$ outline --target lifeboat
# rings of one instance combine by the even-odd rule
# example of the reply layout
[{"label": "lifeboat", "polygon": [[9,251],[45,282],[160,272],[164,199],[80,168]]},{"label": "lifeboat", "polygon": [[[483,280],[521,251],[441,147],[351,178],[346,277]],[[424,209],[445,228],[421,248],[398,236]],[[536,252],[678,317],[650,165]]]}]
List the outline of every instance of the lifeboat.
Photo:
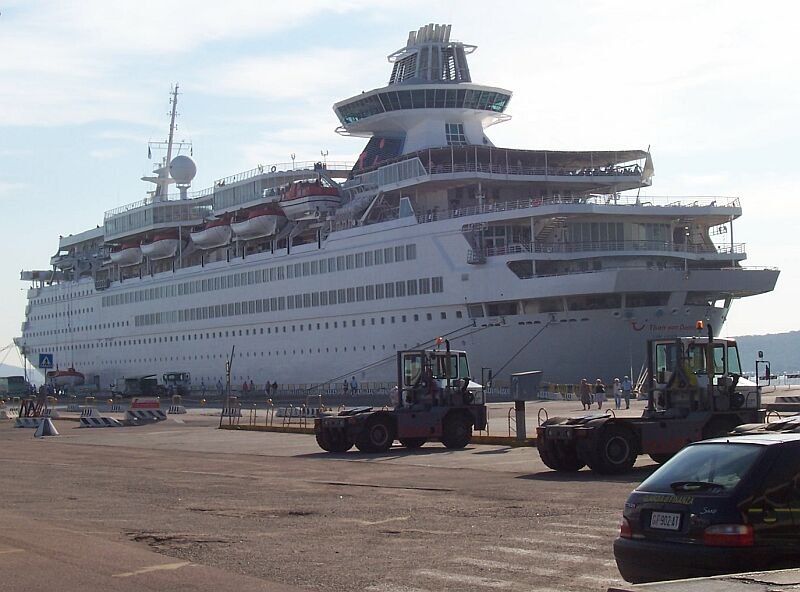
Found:
[{"label": "lifeboat", "polygon": [[140,264],[142,260],[142,252],[140,246],[136,243],[124,243],[113,248],[110,254],[111,261],[122,267]]},{"label": "lifeboat", "polygon": [[291,184],[282,196],[279,203],[287,218],[294,220],[313,218],[319,218],[336,210],[341,203],[341,197],[338,190],[334,187],[324,185],[320,179],[297,181]]},{"label": "lifeboat", "polygon": [[140,246],[142,254],[152,260],[157,260],[167,258],[174,257],[177,252],[179,241],[178,229],[170,229],[155,233],[151,238],[143,240]]},{"label": "lifeboat", "polygon": [[246,240],[268,237],[274,235],[280,228],[286,220],[286,216],[278,205],[274,203],[270,203],[246,210],[239,210],[231,224],[231,228],[238,238]]},{"label": "lifeboat", "polygon": [[192,241],[199,249],[208,249],[221,247],[229,243],[231,236],[230,216],[226,215],[220,218],[206,221],[202,224],[193,228],[190,235]]},{"label": "lifeboat", "polygon": [[84,373],[78,372],[75,368],[71,367],[66,370],[57,370],[47,372],[47,379],[49,383],[56,387],[72,387],[84,384]]}]

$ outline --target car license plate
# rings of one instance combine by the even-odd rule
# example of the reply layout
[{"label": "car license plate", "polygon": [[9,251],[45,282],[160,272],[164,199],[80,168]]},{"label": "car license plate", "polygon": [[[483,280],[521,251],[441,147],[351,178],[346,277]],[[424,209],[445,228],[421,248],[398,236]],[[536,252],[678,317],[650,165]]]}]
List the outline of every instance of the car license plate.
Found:
[{"label": "car license plate", "polygon": [[679,530],[680,522],[680,513],[656,512],[652,512],[650,526],[652,529],[673,530]]}]

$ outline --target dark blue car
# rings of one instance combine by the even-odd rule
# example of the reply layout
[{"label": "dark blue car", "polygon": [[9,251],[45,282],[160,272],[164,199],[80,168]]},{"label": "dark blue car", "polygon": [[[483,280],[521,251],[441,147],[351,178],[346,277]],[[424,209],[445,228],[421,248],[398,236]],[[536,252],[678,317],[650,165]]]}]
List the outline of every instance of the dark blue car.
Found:
[{"label": "dark blue car", "polygon": [[625,505],[619,536],[614,543],[614,554],[620,573],[625,580],[635,583],[800,566],[800,423],[791,421],[778,425],[740,429],[739,434],[690,444],[662,466],[632,492]]}]

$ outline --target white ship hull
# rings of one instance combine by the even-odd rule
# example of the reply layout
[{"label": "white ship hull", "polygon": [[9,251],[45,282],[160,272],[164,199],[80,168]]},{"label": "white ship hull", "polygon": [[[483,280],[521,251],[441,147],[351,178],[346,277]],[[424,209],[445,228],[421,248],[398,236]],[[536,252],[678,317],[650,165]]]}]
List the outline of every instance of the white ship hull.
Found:
[{"label": "white ship hull", "polygon": [[[33,365],[41,353],[54,353],[54,364],[76,363],[94,384],[107,385],[123,377],[190,371],[195,386],[225,383],[226,361],[235,347],[231,381],[329,387],[355,375],[365,389],[394,382],[398,350],[428,346],[440,335],[468,353],[473,377],[480,381],[483,369],[492,369],[494,385],[508,385],[512,373],[542,369],[546,382],[565,383],[639,375],[648,339],[692,335],[697,319],[707,321],[719,334],[733,300],[772,291],[779,271],[743,267],[745,245],[733,243],[733,221],[743,214],[738,198],[645,197],[655,171],[649,150],[555,151],[496,147],[485,134],[489,126],[506,120],[511,91],[473,82],[465,58],[476,48],[449,39],[450,27],[427,26],[409,35],[406,47],[395,54],[389,85],[357,94],[333,105],[343,134],[369,139],[354,163],[292,163],[291,167],[266,166],[219,178],[213,186],[189,196],[187,184],[195,174],[193,161],[180,156],[173,160],[175,180],[162,165],[144,180],[158,184],[151,198],[105,212],[104,225],[61,238],[53,263],[61,276],[31,271],[26,318],[17,342]],[[140,248],[125,249],[105,260],[107,249],[162,235],[164,224],[198,229],[177,258],[129,269],[143,260]],[[261,213],[280,213],[270,201],[279,196],[286,222]],[[179,197],[166,193],[172,180],[182,189]],[[449,68],[429,68],[432,63],[450,63]],[[172,120],[178,95],[174,88]],[[233,230],[241,240],[230,243]]]}]

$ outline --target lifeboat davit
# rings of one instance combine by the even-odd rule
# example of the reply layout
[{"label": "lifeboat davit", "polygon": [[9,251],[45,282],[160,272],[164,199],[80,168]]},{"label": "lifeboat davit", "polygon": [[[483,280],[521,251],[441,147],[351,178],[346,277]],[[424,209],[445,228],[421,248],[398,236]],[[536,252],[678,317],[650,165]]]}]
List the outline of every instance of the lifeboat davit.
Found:
[{"label": "lifeboat davit", "polygon": [[292,220],[312,218],[319,218],[336,210],[341,203],[341,197],[338,190],[334,187],[324,185],[320,179],[297,181],[291,184],[281,198],[279,204],[287,217]]},{"label": "lifeboat davit", "polygon": [[241,239],[247,240],[268,237],[274,235],[286,221],[286,216],[279,206],[275,203],[269,203],[254,208],[238,211],[231,225],[232,231]]},{"label": "lifeboat davit", "polygon": [[71,367],[66,370],[57,370],[47,372],[47,379],[49,383],[56,387],[72,387],[84,384],[85,376],[80,372]]},{"label": "lifeboat davit", "polygon": [[136,265],[142,262],[142,252],[140,246],[136,243],[124,243],[112,249],[110,255],[111,261],[122,267]]},{"label": "lifeboat davit", "polygon": [[155,233],[151,238],[143,240],[140,247],[143,255],[152,260],[156,260],[173,257],[176,255],[179,243],[178,233],[178,229],[169,229]]},{"label": "lifeboat davit", "polygon": [[207,249],[216,248],[227,245],[230,242],[231,236],[230,215],[227,215],[220,218],[207,221],[200,225],[193,228],[190,235],[192,241],[199,249]]}]

